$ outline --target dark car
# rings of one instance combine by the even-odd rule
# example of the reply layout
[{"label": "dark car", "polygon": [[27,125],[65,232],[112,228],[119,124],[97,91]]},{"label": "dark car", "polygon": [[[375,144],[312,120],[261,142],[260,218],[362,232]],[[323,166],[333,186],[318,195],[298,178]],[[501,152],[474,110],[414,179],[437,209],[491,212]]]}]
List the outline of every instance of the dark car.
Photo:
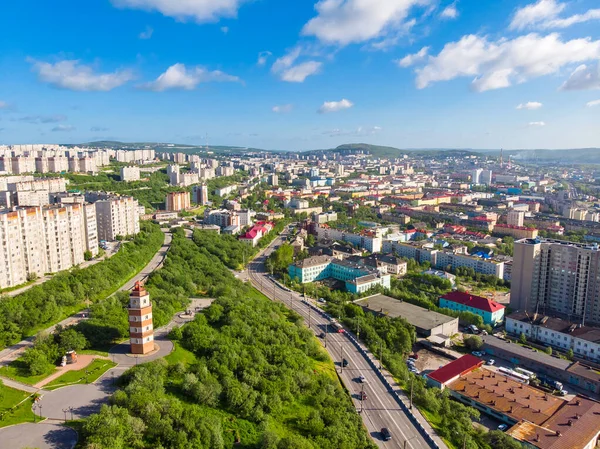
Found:
[{"label": "dark car", "polygon": [[361,391],[360,396],[361,400],[367,400],[367,395],[365,391]]},{"label": "dark car", "polygon": [[347,367],[349,364],[348,360],[347,359],[343,359],[342,364],[343,367]]},{"label": "dark car", "polygon": [[319,336],[319,338],[324,339],[326,336],[326,334],[324,333],[320,333]]},{"label": "dark car", "polygon": [[380,433],[381,433],[382,438],[384,441],[388,441],[392,439],[391,433],[390,432],[388,428],[382,428]]}]

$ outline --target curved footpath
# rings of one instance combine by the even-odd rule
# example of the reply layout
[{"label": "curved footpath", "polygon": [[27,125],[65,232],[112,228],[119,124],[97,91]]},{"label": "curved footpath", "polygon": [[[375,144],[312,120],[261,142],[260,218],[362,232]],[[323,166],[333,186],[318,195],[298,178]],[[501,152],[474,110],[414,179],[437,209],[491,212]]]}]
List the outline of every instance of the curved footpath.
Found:
[{"label": "curved footpath", "polygon": [[[51,391],[34,389],[41,395],[36,413],[47,419],[43,422],[38,424],[28,423],[2,428],[0,428],[0,447],[8,449],[20,449],[26,447],[35,447],[39,449],[72,449],[75,445],[78,438],[75,431],[59,424],[65,420],[65,416],[70,420],[84,418],[98,412],[101,407],[115,391],[114,383],[126,370],[138,364],[147,363],[164,357],[173,351],[174,344],[166,337],[174,327],[179,327],[195,318],[191,316],[185,316],[179,313],[168,324],[155,330],[155,340],[159,349],[150,355],[137,357],[127,354],[129,345],[124,343],[115,346],[109,351],[110,358],[118,365],[105,373],[93,383],[67,386]],[[204,308],[210,305],[211,300],[197,298],[191,300],[190,309]]]}]

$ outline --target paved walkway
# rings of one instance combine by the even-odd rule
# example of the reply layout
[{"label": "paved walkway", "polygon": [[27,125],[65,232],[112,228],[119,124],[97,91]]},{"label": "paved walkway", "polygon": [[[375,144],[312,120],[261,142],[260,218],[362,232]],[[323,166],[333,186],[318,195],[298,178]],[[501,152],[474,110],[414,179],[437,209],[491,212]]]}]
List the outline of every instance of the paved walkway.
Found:
[{"label": "paved walkway", "polygon": [[39,449],[72,449],[76,444],[78,439],[77,434],[74,430],[68,427],[52,423],[40,423],[36,424],[28,423],[1,429],[0,447],[8,449],[36,448]]},{"label": "paved walkway", "polygon": [[56,372],[34,385],[35,388],[41,388],[61,376],[65,373],[71,371],[75,371],[83,369],[92,363],[94,359],[99,357],[91,355],[84,354],[82,355],[78,355],[76,363],[72,364],[68,364],[63,367],[57,367]]}]

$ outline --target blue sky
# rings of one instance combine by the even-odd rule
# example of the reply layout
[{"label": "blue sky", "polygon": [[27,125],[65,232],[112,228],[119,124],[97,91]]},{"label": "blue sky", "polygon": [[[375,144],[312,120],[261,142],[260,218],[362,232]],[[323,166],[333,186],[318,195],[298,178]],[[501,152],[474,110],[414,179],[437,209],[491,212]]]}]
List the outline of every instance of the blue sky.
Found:
[{"label": "blue sky", "polygon": [[130,141],[163,141],[204,144],[207,134],[210,144],[250,146],[271,149],[300,150],[331,147],[350,142],[362,142],[408,148],[563,148],[600,146],[600,3],[596,0],[305,0],[301,1],[265,0],[25,0],[0,2],[0,143],[71,143],[102,139]]}]

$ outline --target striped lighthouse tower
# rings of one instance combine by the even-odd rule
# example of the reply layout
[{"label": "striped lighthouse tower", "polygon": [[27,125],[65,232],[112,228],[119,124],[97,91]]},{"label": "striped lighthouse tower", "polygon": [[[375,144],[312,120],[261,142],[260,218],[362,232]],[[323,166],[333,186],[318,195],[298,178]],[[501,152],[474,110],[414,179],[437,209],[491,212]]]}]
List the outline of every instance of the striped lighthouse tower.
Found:
[{"label": "striped lighthouse tower", "polygon": [[152,307],[149,294],[138,280],[131,293],[128,311],[129,319],[131,354],[147,354],[154,350],[154,338],[152,312]]}]

